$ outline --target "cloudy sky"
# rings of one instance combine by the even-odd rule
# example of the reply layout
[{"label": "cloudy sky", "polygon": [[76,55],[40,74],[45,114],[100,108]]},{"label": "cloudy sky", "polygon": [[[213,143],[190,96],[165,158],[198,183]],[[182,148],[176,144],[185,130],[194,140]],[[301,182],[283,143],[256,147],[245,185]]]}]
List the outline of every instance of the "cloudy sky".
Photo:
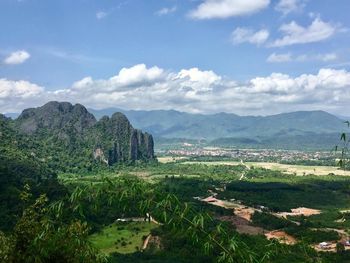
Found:
[{"label": "cloudy sky", "polygon": [[243,115],[262,115],[301,110],[323,110],[342,115],[350,115],[350,35],[349,0],[141,0],[62,0],[58,1],[36,0],[0,0],[0,113],[19,112],[25,108],[40,105],[50,100],[69,101],[98,109],[112,107],[149,110],[156,109],[172,109],[189,112],[213,113],[220,112],[231,112]]}]

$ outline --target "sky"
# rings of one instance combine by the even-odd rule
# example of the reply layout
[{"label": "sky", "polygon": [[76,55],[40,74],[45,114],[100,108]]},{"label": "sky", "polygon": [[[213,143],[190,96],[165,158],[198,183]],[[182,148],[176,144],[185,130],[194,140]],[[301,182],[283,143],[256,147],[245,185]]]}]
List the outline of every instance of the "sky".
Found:
[{"label": "sky", "polygon": [[20,112],[25,108],[39,106],[52,100],[80,103],[90,108],[100,109],[112,107],[139,110],[172,109],[194,113],[209,113],[226,112],[244,115],[264,115],[303,110],[322,110],[341,115],[349,115],[350,87],[350,35],[349,0],[119,0],[0,0],[0,113]]}]

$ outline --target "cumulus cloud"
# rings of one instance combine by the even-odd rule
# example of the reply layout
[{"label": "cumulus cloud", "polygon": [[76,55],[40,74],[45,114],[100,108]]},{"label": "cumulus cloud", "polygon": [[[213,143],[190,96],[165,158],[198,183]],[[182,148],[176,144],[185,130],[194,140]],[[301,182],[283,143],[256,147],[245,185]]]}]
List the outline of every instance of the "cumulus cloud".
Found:
[{"label": "cumulus cloud", "polygon": [[289,14],[289,13],[301,10],[305,7],[305,0],[280,0],[275,7],[275,10],[282,13],[285,15]]},{"label": "cumulus cloud", "polygon": [[234,44],[240,44],[246,42],[253,44],[260,45],[266,42],[269,36],[269,31],[268,31],[264,29],[257,31],[255,31],[249,28],[244,28],[238,27],[232,32],[231,39]]},{"label": "cumulus cloud", "polygon": [[127,86],[131,85],[148,83],[155,82],[163,77],[164,70],[160,68],[155,66],[150,68],[147,68],[145,64],[139,64],[129,68],[122,68],[119,73],[119,74],[111,78],[110,81],[114,84],[116,84],[122,86]]},{"label": "cumulus cloud", "polygon": [[26,51],[24,50],[20,50],[15,52],[14,52],[9,55],[9,56],[5,58],[3,62],[6,64],[11,65],[15,65],[24,63],[24,62],[30,58],[30,54]]},{"label": "cumulus cloud", "polygon": [[283,37],[276,40],[270,46],[276,47],[280,47],[297,44],[302,44],[322,41],[327,39],[334,35],[337,31],[338,27],[330,23],[322,21],[318,16],[313,21],[309,26],[305,27],[302,26],[293,21],[287,24],[282,25],[279,30],[283,33]]},{"label": "cumulus cloud", "polygon": [[167,7],[165,7],[157,11],[156,13],[158,16],[162,16],[170,14],[176,12],[177,8],[178,7],[174,6],[169,8]]},{"label": "cumulus cloud", "polygon": [[22,81],[12,81],[5,79],[0,79],[0,99],[11,98],[9,97],[24,98],[29,98],[38,95],[44,91],[44,88],[41,87],[35,84],[29,83],[31,82],[20,80]]},{"label": "cumulus cloud", "polygon": [[24,107],[39,105],[38,103],[42,103],[46,99],[45,89],[38,85],[23,80],[15,81],[6,79],[2,78],[4,79],[0,79],[0,112],[16,112]]},{"label": "cumulus cloud", "polygon": [[128,109],[141,109],[145,110],[160,109],[173,109],[181,111],[206,113],[221,112],[232,112],[240,114],[269,114],[284,111],[321,109],[341,112],[349,109],[348,102],[350,98],[350,71],[322,68],[315,74],[303,74],[299,76],[293,77],[286,74],[276,73],[267,76],[255,77],[244,82],[237,82],[220,75],[210,70],[201,70],[197,68],[182,69],[177,72],[164,70],[158,67],[149,67],[142,64],[122,69],[115,75],[107,79],[94,79],[90,77],[83,78],[65,89],[49,91],[35,84],[24,81],[13,81],[4,79],[0,81],[0,112],[18,111],[24,108],[40,105],[50,100],[70,101],[74,103],[80,103],[92,108],[118,107]]},{"label": "cumulus cloud", "polygon": [[205,0],[200,4],[198,5],[196,9],[190,12],[189,16],[194,19],[213,19],[217,18],[222,19],[230,17],[238,16],[247,15],[258,12],[265,8],[269,6],[270,0],[256,0],[252,1],[242,0]]}]

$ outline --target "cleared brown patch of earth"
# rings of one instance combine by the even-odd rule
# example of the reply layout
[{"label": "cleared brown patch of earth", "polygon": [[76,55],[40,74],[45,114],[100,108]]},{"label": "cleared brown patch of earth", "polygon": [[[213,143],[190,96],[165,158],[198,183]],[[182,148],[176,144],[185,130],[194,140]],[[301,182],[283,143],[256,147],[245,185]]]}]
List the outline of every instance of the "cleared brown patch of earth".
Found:
[{"label": "cleared brown patch of earth", "polygon": [[231,216],[222,216],[217,218],[222,221],[229,222],[233,225],[234,225],[238,233],[242,234],[255,235],[263,234],[267,231],[263,229],[263,228],[250,225],[250,223],[247,219],[235,215]]},{"label": "cleared brown patch of earth", "polygon": [[320,210],[303,207],[298,207],[300,208],[291,209],[291,212],[284,212],[274,213],[272,214],[278,217],[288,218],[286,217],[288,216],[300,216],[302,215],[308,217],[308,216],[317,215],[321,213],[321,211]]},{"label": "cleared brown patch of earth", "polygon": [[229,222],[234,225],[238,233],[243,234],[256,235],[263,234],[267,231],[262,228],[250,225],[252,216],[256,210],[255,208],[245,206],[238,203],[231,202],[215,198],[216,194],[214,192],[213,195],[208,197],[204,199],[198,199],[200,200],[216,206],[220,206],[229,210],[232,209],[233,215],[231,216],[222,216],[217,218],[222,221]]},{"label": "cleared brown patch of earth", "polygon": [[289,245],[293,245],[297,243],[297,240],[292,236],[283,231],[279,230],[275,230],[273,231],[272,231],[265,233],[266,238],[270,240],[272,239],[276,239],[277,240],[281,243],[287,244]]},{"label": "cleared brown patch of earth", "polygon": [[251,222],[251,218],[255,211],[259,211],[260,212],[261,210],[251,207],[246,206],[239,203],[222,200],[215,198],[216,194],[214,193],[213,195],[208,197],[204,199],[198,199],[200,200],[207,203],[221,207],[228,209],[234,209],[234,211],[233,211],[235,215],[243,218]]},{"label": "cleared brown patch of earth", "polygon": [[235,208],[234,213],[235,215],[245,219],[250,222],[252,221],[251,219],[253,214],[258,210],[250,207],[237,207],[239,208]]}]

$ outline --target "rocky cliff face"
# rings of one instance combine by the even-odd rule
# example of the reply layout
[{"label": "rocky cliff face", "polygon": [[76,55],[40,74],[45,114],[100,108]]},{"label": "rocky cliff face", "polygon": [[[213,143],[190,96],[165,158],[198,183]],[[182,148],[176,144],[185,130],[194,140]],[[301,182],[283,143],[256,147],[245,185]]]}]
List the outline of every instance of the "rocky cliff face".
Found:
[{"label": "rocky cliff face", "polygon": [[118,162],[141,160],[148,160],[154,158],[154,149],[152,136],[139,130],[133,128],[126,116],[121,113],[115,113],[110,118],[106,116],[101,119],[95,126],[90,133],[90,135],[98,146],[108,157],[108,163],[111,165]]},{"label": "rocky cliff face", "polygon": [[133,128],[126,116],[121,113],[115,113],[110,118],[106,116],[102,118],[97,122],[94,116],[88,112],[84,106],[79,104],[73,105],[67,102],[50,102],[41,107],[26,109],[14,122],[16,127],[20,133],[30,136],[44,142],[55,151],[59,151],[57,155],[63,155],[70,156],[66,160],[80,159],[85,163],[95,161],[112,165],[116,163],[140,160],[147,160],[154,159],[153,139],[151,135]]}]

